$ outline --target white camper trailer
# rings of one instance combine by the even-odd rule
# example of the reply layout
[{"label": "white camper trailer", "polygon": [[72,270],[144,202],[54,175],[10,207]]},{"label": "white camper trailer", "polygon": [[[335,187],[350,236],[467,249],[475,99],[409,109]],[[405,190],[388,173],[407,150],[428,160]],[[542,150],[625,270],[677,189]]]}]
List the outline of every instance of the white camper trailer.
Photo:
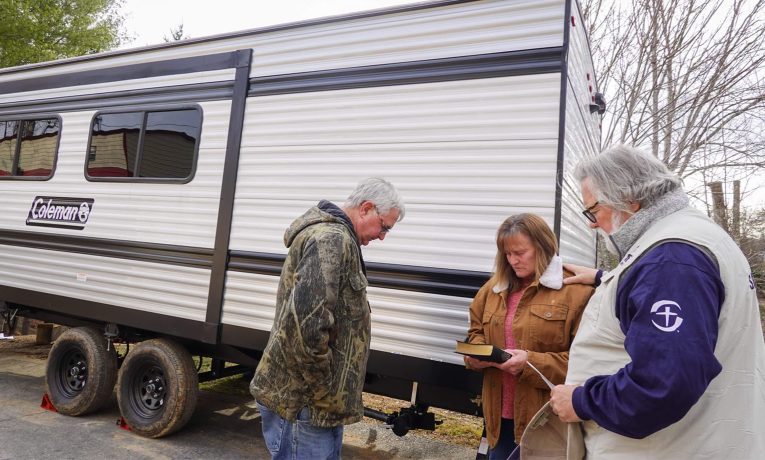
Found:
[{"label": "white camper trailer", "polygon": [[[253,367],[266,343],[272,323],[278,279],[286,251],[281,238],[290,221],[323,198],[340,204],[361,178],[381,175],[397,186],[407,203],[407,217],[381,244],[365,247],[372,314],[372,350],[366,390],[411,401],[414,407],[394,420],[400,434],[410,428],[434,426],[426,408],[431,405],[476,414],[475,396],[480,393],[480,374],[466,371],[453,346],[467,334],[469,301],[492,272],[496,228],[510,213],[533,212],[544,217],[558,236],[564,261],[593,265],[595,240],[580,212],[582,205],[570,173],[574,163],[599,151],[601,101],[579,5],[573,0],[446,0],[379,10],[0,70],[0,299],[6,320],[18,315],[73,326],[53,345],[46,379],[51,398],[60,412],[76,416],[102,407],[116,386],[122,415],[134,431],[155,438],[179,429],[194,411],[197,380],[224,375],[223,360]],[[216,358],[215,370],[198,378],[191,354]],[[125,358],[114,355],[112,341],[132,343]]]}]

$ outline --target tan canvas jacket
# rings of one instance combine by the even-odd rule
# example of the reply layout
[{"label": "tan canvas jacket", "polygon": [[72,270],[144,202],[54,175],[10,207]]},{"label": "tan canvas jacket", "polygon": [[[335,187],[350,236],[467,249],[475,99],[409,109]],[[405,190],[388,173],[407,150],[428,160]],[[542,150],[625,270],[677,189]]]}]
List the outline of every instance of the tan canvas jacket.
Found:
[{"label": "tan canvas jacket", "polygon": [[[558,289],[552,289],[534,281],[523,293],[514,317],[512,328],[515,339],[516,348],[528,350],[528,361],[535,366],[554,384],[563,384],[566,375],[569,349],[580,320],[582,312],[594,290],[590,285],[565,285]],[[508,287],[492,285],[488,282],[480,289],[470,306],[470,327],[468,333],[468,342],[491,344],[505,349],[505,337],[504,328],[507,311]],[[515,394],[514,421],[516,443],[520,440],[523,431],[533,416],[550,398],[550,391],[546,385],[528,365],[519,377]],[[482,405],[486,424],[487,439],[492,447],[496,445],[499,437],[502,407],[502,371],[495,368],[483,369]],[[574,274],[561,271],[553,277],[560,279]],[[544,277],[551,276],[552,263]]]}]

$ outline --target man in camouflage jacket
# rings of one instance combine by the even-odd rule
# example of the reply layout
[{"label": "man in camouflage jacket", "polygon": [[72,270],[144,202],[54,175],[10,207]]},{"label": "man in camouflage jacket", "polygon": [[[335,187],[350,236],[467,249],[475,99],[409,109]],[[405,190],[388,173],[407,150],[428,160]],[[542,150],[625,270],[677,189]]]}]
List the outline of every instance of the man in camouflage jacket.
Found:
[{"label": "man in camouflage jacket", "polygon": [[378,238],[382,240],[404,213],[403,204],[392,185],[380,178],[371,178],[361,182],[341,208],[324,199],[292,223],[285,233],[284,241],[289,251],[283,266],[277,293],[275,317],[269,340],[250,387],[261,411],[264,437],[273,458],[340,458],[343,425],[360,421],[363,416],[362,393],[371,335],[370,309],[366,296],[366,272],[360,246]]}]

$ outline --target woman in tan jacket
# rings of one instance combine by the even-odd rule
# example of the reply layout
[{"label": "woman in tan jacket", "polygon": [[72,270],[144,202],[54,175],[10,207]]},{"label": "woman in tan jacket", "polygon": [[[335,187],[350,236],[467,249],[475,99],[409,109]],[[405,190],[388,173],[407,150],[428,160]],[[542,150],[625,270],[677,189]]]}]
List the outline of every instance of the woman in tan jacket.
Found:
[{"label": "woman in tan jacket", "polygon": [[471,304],[468,337],[469,343],[492,344],[511,353],[512,358],[501,364],[486,362],[465,356],[465,363],[471,369],[483,371],[482,401],[488,442],[490,446],[489,458],[505,460],[513,450],[528,422],[550,397],[549,388],[527,364],[532,364],[554,384],[563,384],[566,375],[569,349],[585,306],[593,291],[591,285],[562,285],[564,273],[558,251],[556,237],[543,219],[535,214],[519,214],[507,218],[498,229],[497,238],[496,271],[490,280],[481,288]]}]

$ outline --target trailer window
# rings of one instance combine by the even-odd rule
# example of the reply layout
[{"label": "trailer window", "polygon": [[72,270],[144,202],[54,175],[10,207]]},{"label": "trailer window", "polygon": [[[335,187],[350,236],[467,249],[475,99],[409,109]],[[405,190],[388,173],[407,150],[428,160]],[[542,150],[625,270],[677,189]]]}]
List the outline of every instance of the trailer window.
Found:
[{"label": "trailer window", "polygon": [[90,144],[88,149],[87,170],[87,178],[109,178],[113,181],[117,178],[187,180],[193,175],[195,159],[201,125],[201,111],[197,109],[163,111],[142,111],[118,113],[105,113],[97,115],[92,123]]},{"label": "trailer window", "polygon": [[88,175],[95,177],[133,177],[140,132],[143,122],[143,115],[140,111],[131,113],[109,114],[102,114],[97,116],[92,124],[88,163]]},{"label": "trailer window", "polygon": [[33,178],[47,178],[51,177],[55,161],[60,129],[60,121],[56,118],[46,118],[42,119],[12,120],[0,121],[0,178],[16,178],[20,177]]},{"label": "trailer window", "polygon": [[15,156],[17,141],[17,132],[18,122],[14,121],[0,121],[0,176],[9,176],[13,175],[13,167]]}]

